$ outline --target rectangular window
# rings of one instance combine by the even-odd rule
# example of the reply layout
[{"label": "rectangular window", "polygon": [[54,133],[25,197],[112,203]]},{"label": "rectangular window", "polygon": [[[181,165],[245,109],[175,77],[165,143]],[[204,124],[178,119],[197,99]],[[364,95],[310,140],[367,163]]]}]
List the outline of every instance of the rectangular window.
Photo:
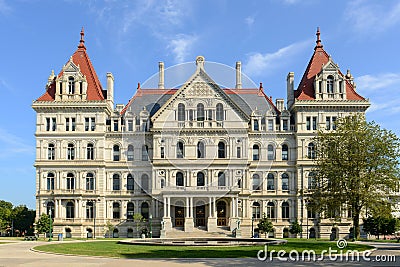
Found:
[{"label": "rectangular window", "polygon": [[211,120],[209,121],[213,120],[213,117],[212,110],[208,110],[207,114],[208,112],[208,120]]},{"label": "rectangular window", "polygon": [[71,130],[74,131],[75,131],[76,127],[76,122],[75,118],[71,118]]},{"label": "rectangular window", "polygon": [[46,131],[50,131],[50,118],[46,118]]},{"label": "rectangular window", "polygon": [[337,117],[332,117],[332,121],[331,126],[332,126],[332,130],[336,130],[336,121]]},{"label": "rectangular window", "polygon": [[306,130],[311,130],[311,117],[307,116],[309,117],[306,117]]},{"label": "rectangular window", "polygon": [[237,147],[237,158],[241,158],[241,147]]},{"label": "rectangular window", "polygon": [[161,149],[160,154],[161,158],[165,158],[165,148],[163,147],[159,148]]},{"label": "rectangular window", "polygon": [[282,126],[282,130],[287,131],[288,129],[288,120],[282,120],[283,124]]},{"label": "rectangular window", "polygon": [[114,128],[113,126],[114,130],[114,131],[118,131],[118,120],[114,120],[113,122]]},{"label": "rectangular window", "polygon": [[89,121],[90,123],[89,119],[90,118],[85,118],[85,131],[89,131]]},{"label": "rectangular window", "polygon": [[92,117],[91,120],[91,131],[95,131],[96,126],[95,117]]},{"label": "rectangular window", "polygon": [[315,117],[312,117],[312,126],[313,130],[317,130],[317,117],[313,116]]},{"label": "rectangular window", "polygon": [[57,126],[56,122],[56,118],[52,118],[52,131],[56,131],[56,124]]},{"label": "rectangular window", "polygon": [[328,116],[326,118],[326,130],[330,130],[331,128],[331,118],[332,117]]},{"label": "rectangular window", "polygon": [[193,121],[194,116],[193,111],[194,110],[189,110],[189,121]]},{"label": "rectangular window", "polygon": [[268,131],[273,131],[273,121],[274,120],[270,119],[268,121]]},{"label": "rectangular window", "polygon": [[94,131],[96,126],[95,123],[95,119],[94,117],[88,118],[90,117],[86,117],[85,120],[85,131]]},{"label": "rectangular window", "polygon": [[128,120],[128,131],[133,131],[133,120]]},{"label": "rectangular window", "polygon": [[66,118],[65,130],[68,131],[69,131],[70,123],[70,119],[68,118]]}]

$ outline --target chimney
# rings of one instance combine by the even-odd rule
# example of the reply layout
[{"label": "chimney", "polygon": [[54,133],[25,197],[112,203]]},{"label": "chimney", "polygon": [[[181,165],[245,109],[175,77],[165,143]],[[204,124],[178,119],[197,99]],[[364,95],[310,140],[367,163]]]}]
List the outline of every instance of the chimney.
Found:
[{"label": "chimney", "polygon": [[241,77],[242,79],[241,75],[242,77],[241,70],[241,63],[242,62],[238,61],[236,63],[236,84],[235,88],[237,89],[241,89],[242,87],[242,82]]},{"label": "chimney", "polygon": [[277,109],[281,112],[284,110],[284,99],[276,99],[276,105]]},{"label": "chimney", "polygon": [[107,75],[107,100],[111,101],[112,105],[113,105],[114,101],[114,78],[112,73],[108,72]]},{"label": "chimney", "polygon": [[164,64],[163,62],[159,62],[159,79],[158,88],[160,89],[164,89]]},{"label": "chimney", "polygon": [[287,76],[287,105],[288,109],[293,105],[294,101],[294,72],[289,72]]}]

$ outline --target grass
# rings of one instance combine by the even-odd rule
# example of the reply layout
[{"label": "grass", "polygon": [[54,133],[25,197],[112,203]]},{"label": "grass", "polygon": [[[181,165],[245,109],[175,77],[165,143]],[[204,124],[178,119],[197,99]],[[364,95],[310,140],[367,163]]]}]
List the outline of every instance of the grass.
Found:
[{"label": "grass", "polygon": [[[114,240],[110,241],[84,242],[64,243],[38,246],[34,248],[41,251],[69,254],[126,258],[229,258],[256,257],[258,251],[265,248],[261,246],[221,247],[218,247],[162,246],[131,245],[119,244]],[[313,249],[318,255],[323,250],[327,250],[331,247],[337,249],[335,242],[323,241],[293,239],[289,239],[287,244],[273,246],[269,246],[268,249],[278,251],[282,249],[288,252],[292,250],[296,250],[300,252],[307,249],[309,250]],[[372,248],[371,246],[355,243],[348,243],[346,249],[362,251]]]}]

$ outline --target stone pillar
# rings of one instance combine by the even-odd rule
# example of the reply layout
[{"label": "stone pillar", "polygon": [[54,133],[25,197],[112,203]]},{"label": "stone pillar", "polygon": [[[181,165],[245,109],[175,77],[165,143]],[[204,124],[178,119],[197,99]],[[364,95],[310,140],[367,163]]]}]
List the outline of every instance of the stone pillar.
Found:
[{"label": "stone pillar", "polygon": [[209,216],[207,220],[207,231],[210,232],[216,232],[217,230],[217,222],[215,204],[215,197],[209,197]]},{"label": "stone pillar", "polygon": [[194,227],[194,223],[192,215],[193,203],[193,198],[191,197],[187,197],[186,200],[186,210],[184,227],[184,231],[187,232],[192,232]]}]

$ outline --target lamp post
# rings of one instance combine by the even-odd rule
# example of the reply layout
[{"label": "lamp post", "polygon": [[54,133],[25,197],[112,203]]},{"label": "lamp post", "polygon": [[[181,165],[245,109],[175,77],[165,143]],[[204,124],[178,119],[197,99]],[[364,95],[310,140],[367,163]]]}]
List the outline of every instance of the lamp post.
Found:
[{"label": "lamp post", "polygon": [[252,225],[251,238],[254,238],[254,215],[251,220],[252,220]]},{"label": "lamp post", "polygon": [[149,237],[152,238],[152,214],[150,214],[149,217],[149,225],[150,223],[149,227],[150,227]]},{"label": "lamp post", "polygon": [[50,207],[49,211],[50,221],[49,240],[47,241],[52,241],[52,210]]},{"label": "lamp post", "polygon": [[96,237],[96,201],[92,201],[94,202],[93,205],[93,209],[95,210],[93,210],[94,226],[93,239],[97,238]]}]

